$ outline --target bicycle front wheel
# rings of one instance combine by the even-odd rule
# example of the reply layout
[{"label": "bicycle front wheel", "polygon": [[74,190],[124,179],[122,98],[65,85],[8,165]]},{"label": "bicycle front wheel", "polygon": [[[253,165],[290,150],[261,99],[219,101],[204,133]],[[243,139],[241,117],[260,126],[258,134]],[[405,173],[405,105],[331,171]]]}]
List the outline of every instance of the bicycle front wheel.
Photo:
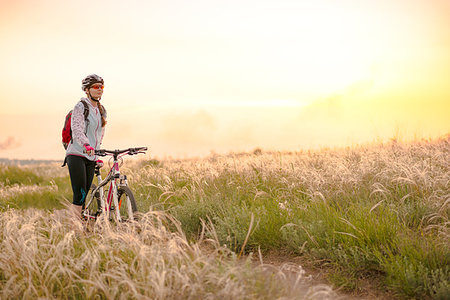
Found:
[{"label": "bicycle front wheel", "polygon": [[117,208],[119,212],[121,220],[124,221],[134,220],[136,216],[137,208],[136,202],[133,194],[131,190],[126,186],[122,186],[118,187],[118,208]]}]

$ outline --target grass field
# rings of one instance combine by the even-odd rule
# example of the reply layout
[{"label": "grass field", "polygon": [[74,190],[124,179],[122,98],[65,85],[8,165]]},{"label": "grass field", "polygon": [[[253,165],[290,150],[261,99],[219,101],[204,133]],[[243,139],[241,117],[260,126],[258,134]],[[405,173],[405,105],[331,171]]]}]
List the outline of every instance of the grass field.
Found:
[{"label": "grass field", "polygon": [[[334,285],[349,291],[364,293],[363,282],[372,281],[381,289],[400,299],[449,299],[450,291],[450,158],[450,135],[439,139],[404,143],[394,140],[388,143],[292,153],[255,151],[250,153],[211,156],[205,159],[128,161],[121,170],[126,174],[137,199],[139,210],[146,216],[135,225],[109,226],[97,223],[86,229],[82,225],[64,217],[58,212],[71,197],[70,183],[65,170],[57,166],[23,167],[3,166],[0,171],[1,244],[0,249],[0,283],[4,297],[93,297],[97,295],[104,298],[145,296],[162,299],[188,298],[265,299],[316,297],[334,294],[326,287],[304,289],[304,277],[298,266],[287,264],[270,272],[239,257],[252,253],[255,257],[276,250],[287,254],[287,262],[293,255],[302,257],[317,269],[326,269],[327,279]],[[286,280],[286,275],[300,280]],[[38,281],[49,282],[40,287]]]}]

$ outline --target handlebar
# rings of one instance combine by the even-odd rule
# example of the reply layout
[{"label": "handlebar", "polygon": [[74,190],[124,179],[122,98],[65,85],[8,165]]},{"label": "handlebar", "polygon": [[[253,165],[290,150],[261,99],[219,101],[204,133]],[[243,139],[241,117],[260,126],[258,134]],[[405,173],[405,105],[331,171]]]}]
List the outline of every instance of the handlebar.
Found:
[{"label": "handlebar", "polygon": [[146,147],[134,147],[136,148],[131,148],[120,150],[119,149],[113,150],[109,150],[103,149],[95,150],[95,155],[100,156],[112,155],[116,157],[121,154],[125,153],[129,155],[135,155],[140,153],[144,153],[149,149]]}]

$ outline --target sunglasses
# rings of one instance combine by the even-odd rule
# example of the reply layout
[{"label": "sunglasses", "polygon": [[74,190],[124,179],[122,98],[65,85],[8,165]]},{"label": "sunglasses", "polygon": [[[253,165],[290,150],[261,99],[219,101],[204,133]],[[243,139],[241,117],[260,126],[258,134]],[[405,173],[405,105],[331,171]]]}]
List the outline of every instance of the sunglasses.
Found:
[{"label": "sunglasses", "polygon": [[102,89],[103,90],[104,89],[104,85],[93,85],[89,88],[97,89],[95,90]]}]

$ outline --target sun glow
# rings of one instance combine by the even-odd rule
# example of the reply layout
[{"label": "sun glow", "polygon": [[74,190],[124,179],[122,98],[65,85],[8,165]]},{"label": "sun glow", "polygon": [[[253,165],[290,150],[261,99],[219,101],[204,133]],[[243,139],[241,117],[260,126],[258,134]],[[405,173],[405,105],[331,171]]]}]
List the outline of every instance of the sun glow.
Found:
[{"label": "sun glow", "polygon": [[[101,74],[107,80],[103,99],[109,119],[105,143],[117,145],[151,143],[162,149],[159,154],[191,153],[263,147],[290,149],[322,145],[330,146],[390,137],[398,126],[409,132],[435,136],[449,133],[450,87],[450,3],[446,0],[421,1],[417,0],[390,0],[244,1],[121,1],[117,0],[71,1],[42,0],[38,5],[33,0],[0,1],[0,40],[1,46],[0,69],[0,157],[46,157],[63,156],[59,141],[61,119],[83,94],[79,85],[82,77],[91,73]],[[31,134],[27,128],[43,132],[42,136]],[[16,128],[10,123],[20,123],[25,129]],[[93,35],[93,28],[101,28],[101,33]]]}]

